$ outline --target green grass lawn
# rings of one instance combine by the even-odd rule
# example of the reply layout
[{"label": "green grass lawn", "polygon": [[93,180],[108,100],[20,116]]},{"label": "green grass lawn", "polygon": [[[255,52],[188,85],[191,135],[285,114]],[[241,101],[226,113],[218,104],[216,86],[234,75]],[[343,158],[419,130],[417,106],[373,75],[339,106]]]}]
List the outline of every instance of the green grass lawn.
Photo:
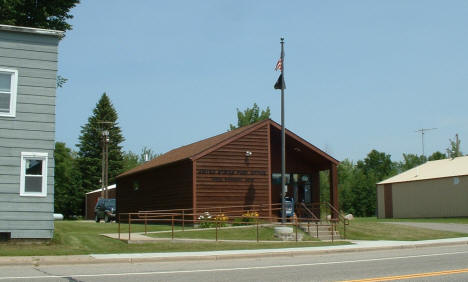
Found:
[{"label": "green grass lawn", "polygon": [[[229,228],[222,228],[218,229],[218,240],[257,240],[257,229],[255,225],[251,227]],[[216,240],[216,230],[212,229],[206,230],[202,230],[182,232],[174,232],[174,238],[206,239]],[[258,233],[260,241],[279,241],[279,239],[274,236],[274,231],[273,227],[266,227],[260,226]],[[149,234],[149,236],[157,238],[171,238],[172,234],[170,233],[156,233],[154,234]],[[298,234],[302,234],[303,238],[303,241],[319,241],[300,230],[298,230]]]},{"label": "green grass lawn", "polygon": [[[55,224],[54,238],[49,243],[39,244],[13,243],[15,242],[4,243],[0,243],[0,256],[30,256],[53,255],[74,255],[108,253],[169,252],[190,251],[230,250],[245,249],[280,248],[303,247],[322,246],[331,245],[331,243],[325,242],[310,242],[258,243],[254,242],[250,243],[216,242],[163,242],[143,244],[128,244],[124,242],[102,236],[99,234],[117,232],[117,224],[113,223],[112,224],[96,223],[88,221],[57,221]],[[159,225],[152,225],[148,227],[148,231],[156,231],[171,230],[171,226]],[[144,231],[144,226],[132,224],[132,232],[140,232]],[[128,232],[127,225],[122,223],[122,232]],[[346,244],[336,242],[334,244]]]},{"label": "green grass lawn", "polygon": [[[426,218],[406,219],[380,219],[378,220],[383,222],[386,221],[393,222],[391,221],[404,222],[420,222],[441,223],[451,223],[464,224],[468,224],[468,217],[457,217],[453,218]],[[365,218],[368,219],[377,219],[374,217],[370,218]]]},{"label": "green grass lawn", "polygon": [[[368,217],[366,218],[356,218],[350,222],[350,225],[346,226],[346,239],[365,240],[400,240],[405,241],[438,239],[460,237],[467,237],[468,234],[454,232],[433,230],[400,225],[387,224],[384,222],[428,222],[451,223],[457,223],[464,222],[468,223],[468,219],[464,218],[430,219],[420,219],[416,220],[410,219],[378,219],[374,217]],[[342,223],[339,227],[340,233],[343,234],[343,226]]]}]

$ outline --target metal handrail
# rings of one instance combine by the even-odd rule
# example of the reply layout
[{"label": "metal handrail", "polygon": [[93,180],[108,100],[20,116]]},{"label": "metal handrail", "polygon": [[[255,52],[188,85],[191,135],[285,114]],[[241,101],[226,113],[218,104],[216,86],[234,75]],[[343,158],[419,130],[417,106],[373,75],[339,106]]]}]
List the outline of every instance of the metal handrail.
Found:
[{"label": "metal handrail", "polygon": [[319,220],[319,218],[307,207],[304,203],[300,203],[300,206],[315,220]]},{"label": "metal handrail", "polygon": [[[185,220],[176,218],[177,214],[173,213],[167,213],[163,214],[159,213],[146,213],[142,214],[137,212],[138,213],[122,213],[118,214],[119,221],[118,224],[118,238],[121,239],[121,221],[125,215],[128,220],[128,240],[131,240],[132,226],[132,222],[144,222],[145,226],[145,234],[147,233],[147,229],[148,219],[152,221],[159,222],[171,222],[171,238],[174,239],[174,227],[177,222],[184,222]],[[277,217],[273,217],[259,216],[255,217],[255,221],[239,222],[243,225],[257,225],[257,243],[259,240],[259,230],[260,220],[268,220],[271,222],[281,219]],[[203,222],[215,223],[216,235],[216,240],[218,240],[218,230],[221,228],[220,223],[240,223],[233,220],[239,218],[245,218],[245,216],[232,216],[226,221],[221,221],[216,218],[212,220],[203,220]],[[311,218],[294,218],[294,220],[290,222],[282,223],[290,226],[296,227],[296,241],[298,241],[298,237],[297,233],[302,221],[303,222],[309,222]],[[331,226],[333,225],[325,224],[327,225],[316,223],[317,227],[320,226]],[[189,216],[196,214],[187,214]],[[332,239],[333,242],[333,236]]]},{"label": "metal handrail", "polygon": [[[171,222],[171,225],[181,223],[183,232],[185,229],[185,221],[194,223],[202,221],[198,218],[206,212],[212,213],[217,216],[224,215],[228,216],[230,219],[245,218],[242,214],[248,211],[254,212],[277,211],[281,210],[281,203],[273,204],[244,205],[234,206],[208,207],[193,209],[194,208],[184,209],[151,210],[128,213],[119,213],[119,223],[118,230],[120,239],[120,219],[124,219],[128,218],[129,226],[129,240],[130,238],[131,222],[144,222],[145,226],[145,235],[147,232],[147,227],[148,221],[153,222]],[[310,233],[310,221],[314,222],[317,226],[332,226],[332,233],[336,231],[336,224],[342,222],[344,227],[344,238],[346,238],[346,225],[349,225],[349,220],[344,217],[334,206],[327,202],[319,202],[308,204],[312,207],[317,206],[324,206],[329,209],[332,214],[337,216],[337,218],[332,218],[329,224],[324,225],[320,223],[321,219],[303,202],[299,206],[313,218],[304,218],[300,213],[295,219],[295,223],[303,222],[307,222],[307,229]],[[280,218],[275,216],[257,216],[255,221],[262,220],[273,222],[277,222]],[[217,227],[219,223],[216,218],[215,222]],[[242,222],[244,225],[249,223]],[[332,242],[334,239],[332,234]]]}]

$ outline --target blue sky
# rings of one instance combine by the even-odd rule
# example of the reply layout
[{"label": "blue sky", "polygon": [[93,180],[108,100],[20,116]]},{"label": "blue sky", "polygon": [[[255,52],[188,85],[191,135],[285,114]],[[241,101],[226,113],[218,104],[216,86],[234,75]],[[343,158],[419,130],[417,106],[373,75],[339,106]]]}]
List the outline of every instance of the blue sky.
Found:
[{"label": "blue sky", "polygon": [[103,91],[109,95],[119,115],[119,123],[125,138],[124,149],[139,152],[144,145],[160,153],[227,131],[230,123],[236,123],[236,107],[242,110],[256,102],[261,108],[270,107],[273,120],[280,122],[280,92],[272,88],[278,74],[273,70],[280,53],[279,38],[285,36],[286,127],[338,159],[362,160],[372,148],[391,154],[393,160],[401,160],[403,153],[421,153],[421,136],[414,131],[421,128],[439,128],[425,134],[425,153],[445,150],[456,132],[460,135],[462,152],[468,153],[468,78],[468,1],[251,1],[247,0],[223,1],[101,1],[83,1],[73,11],[72,29],[59,46],[59,74],[69,79],[57,95],[57,139],[72,147],[78,142],[80,127],[84,125]]}]

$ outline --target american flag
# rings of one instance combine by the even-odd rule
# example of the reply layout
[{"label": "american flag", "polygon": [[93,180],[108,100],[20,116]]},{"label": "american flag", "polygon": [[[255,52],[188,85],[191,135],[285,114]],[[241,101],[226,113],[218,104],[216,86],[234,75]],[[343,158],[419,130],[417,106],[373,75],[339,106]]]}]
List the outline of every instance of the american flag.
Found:
[{"label": "american flag", "polygon": [[278,70],[282,71],[282,65],[283,63],[281,58],[280,58],[277,63],[275,69],[275,71],[279,71]]}]

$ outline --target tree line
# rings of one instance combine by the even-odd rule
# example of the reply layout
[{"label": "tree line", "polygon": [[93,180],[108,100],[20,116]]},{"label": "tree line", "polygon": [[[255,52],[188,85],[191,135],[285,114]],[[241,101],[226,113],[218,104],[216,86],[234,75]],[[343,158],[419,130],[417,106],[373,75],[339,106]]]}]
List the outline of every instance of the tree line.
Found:
[{"label": "tree line", "polygon": [[[446,150],[446,155],[438,150],[428,157],[423,155],[411,154],[403,154],[403,161],[391,161],[391,155],[375,150],[371,150],[364,159],[354,162],[348,159],[343,160],[338,166],[338,185],[340,209],[346,213],[351,213],[356,216],[375,216],[377,207],[376,184],[381,181],[425,163],[425,162],[462,156],[460,149],[460,141],[457,134],[455,141],[449,139],[449,146]],[[321,196],[323,201],[329,201],[329,183],[328,172],[321,172]]]}]

